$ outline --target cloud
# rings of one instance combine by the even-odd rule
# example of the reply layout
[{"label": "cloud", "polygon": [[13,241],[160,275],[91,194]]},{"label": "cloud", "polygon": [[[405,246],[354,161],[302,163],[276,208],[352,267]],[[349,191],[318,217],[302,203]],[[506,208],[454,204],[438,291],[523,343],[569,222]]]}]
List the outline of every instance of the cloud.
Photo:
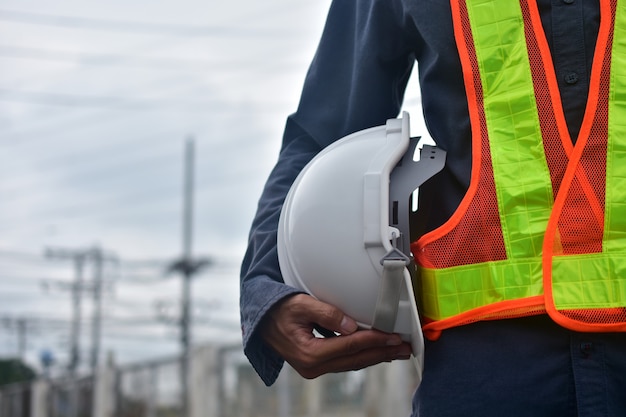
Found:
[{"label": "cloud", "polygon": [[[238,265],[263,182],[276,159],[285,117],[295,109],[303,78],[318,39],[329,2],[276,0],[264,2],[245,0],[233,3],[197,1],[169,2],[125,2],[87,3],[71,0],[50,3],[32,0],[19,3],[19,9],[0,8],[0,229],[0,248],[40,254],[46,246],[86,248],[96,244],[124,259],[172,259],[181,253],[183,158],[184,140],[193,136],[196,146],[196,173],[194,254],[212,256],[223,262],[196,282],[198,299],[218,297],[224,301],[214,312],[215,320],[195,329],[204,340],[238,337],[228,325],[237,319]],[[63,360],[67,347],[70,300],[68,293],[45,297],[37,284],[19,288],[21,304],[5,302],[0,309],[0,315],[58,315],[68,322],[34,337],[28,345],[28,357],[35,362],[40,349],[54,347]],[[179,290],[175,276],[161,283],[159,272],[150,272],[155,281],[141,285],[117,277],[114,292],[108,296],[104,314],[128,320],[153,313],[154,302],[165,296],[175,300]],[[156,323],[144,326],[149,333],[145,338],[122,337],[133,325],[114,321],[105,326],[103,333],[105,347],[116,350],[119,361],[139,360],[142,356],[178,351],[176,330]],[[26,280],[60,271],[68,284],[73,278],[71,263],[60,265],[42,261],[34,268],[26,261],[19,267]],[[0,336],[0,356],[15,348],[14,335]],[[0,277],[0,292],[10,290],[10,274]],[[136,310],[123,307],[128,302],[136,303]],[[85,318],[91,305],[85,300]]]}]

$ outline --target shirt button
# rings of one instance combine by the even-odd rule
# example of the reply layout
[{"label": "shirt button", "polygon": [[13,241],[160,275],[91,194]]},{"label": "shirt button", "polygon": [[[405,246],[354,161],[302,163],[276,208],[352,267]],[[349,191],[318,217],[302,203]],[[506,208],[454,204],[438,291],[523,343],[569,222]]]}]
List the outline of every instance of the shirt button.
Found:
[{"label": "shirt button", "polygon": [[580,350],[583,355],[587,356],[591,354],[592,353],[593,345],[591,342],[584,342],[580,344]]},{"label": "shirt button", "polygon": [[577,83],[578,79],[578,74],[575,72],[570,72],[565,75],[564,79],[566,83],[571,85]]}]

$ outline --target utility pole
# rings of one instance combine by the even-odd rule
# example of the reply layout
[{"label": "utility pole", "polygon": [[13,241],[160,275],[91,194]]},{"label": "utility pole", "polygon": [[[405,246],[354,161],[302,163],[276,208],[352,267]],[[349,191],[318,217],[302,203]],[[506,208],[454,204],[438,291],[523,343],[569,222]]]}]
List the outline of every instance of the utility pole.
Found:
[{"label": "utility pole", "polygon": [[78,367],[80,363],[80,342],[82,307],[82,296],[85,290],[85,285],[83,281],[83,275],[85,263],[90,254],[91,250],[74,250],[55,248],[48,248],[45,253],[46,257],[52,259],[65,260],[69,259],[73,261],[74,265],[74,282],[68,285],[63,282],[57,282],[55,283],[63,289],[69,289],[72,294],[72,321],[70,339],[70,359],[68,365],[68,371],[72,379],[76,378]]},{"label": "utility pole", "polygon": [[72,377],[76,376],[77,369],[80,362],[80,343],[81,321],[82,312],[81,309],[81,301],[83,290],[83,271],[85,259],[85,254],[83,253],[74,257],[75,280],[71,289],[72,291],[73,310],[72,315],[71,345],[69,369]]},{"label": "utility pole", "polygon": [[101,341],[102,295],[102,286],[103,252],[99,247],[94,247],[91,251],[93,266],[93,302],[92,325],[92,341],[90,363],[91,370],[93,375],[97,372]]},{"label": "utility pole", "polygon": [[26,324],[26,319],[22,318],[17,320],[18,342],[18,350],[20,359],[25,360],[26,348],[27,344],[26,337],[27,330],[26,328],[27,322]]},{"label": "utility pole", "polygon": [[81,304],[82,296],[85,289],[84,287],[83,276],[84,263],[91,254],[91,250],[72,250],[56,248],[57,249],[48,248],[46,251],[46,257],[53,259],[57,259],[64,260],[69,259],[74,261],[74,282],[68,286],[64,283],[59,282],[56,284],[65,289],[69,288],[72,294],[72,322],[70,340],[70,358],[68,366],[68,371],[72,388],[69,393],[68,417],[78,417],[78,408],[79,398],[77,381],[78,375],[78,367],[80,363],[80,341],[81,315],[82,317]]},{"label": "utility pole", "polygon": [[[91,338],[91,345],[90,366],[93,373],[97,372],[101,341],[102,297],[103,270],[104,262],[116,259],[111,255],[106,255],[102,249],[96,246],[88,249],[47,248],[46,253],[47,258],[63,260],[73,260],[75,272],[74,283],[68,286],[64,283],[57,283],[64,288],[69,287],[72,292],[73,312],[70,354],[70,361],[68,368],[70,374],[75,378],[80,361],[80,333],[82,310],[81,302],[83,293],[88,289],[92,291],[93,300]],[[87,261],[92,261],[93,276],[91,285],[86,285],[84,281],[84,268]]]},{"label": "utility pole", "polygon": [[191,138],[187,140],[185,151],[184,176],[183,213],[183,217],[182,221],[183,227],[182,241],[183,245],[182,259],[186,267],[181,268],[182,276],[181,325],[182,367],[181,377],[183,398],[183,417],[189,417],[189,389],[188,384],[190,364],[189,362],[191,341],[190,326],[191,328],[191,286],[192,270],[189,268],[192,254],[193,230],[193,201],[195,161],[195,148],[193,140]]},{"label": "utility pole", "polygon": [[182,232],[182,257],[170,265],[169,271],[180,273],[182,279],[180,325],[181,358],[180,369],[181,397],[181,417],[189,417],[189,384],[191,341],[191,280],[196,273],[209,264],[208,259],[192,259],[193,228],[193,202],[194,180],[194,140],[190,137],[186,142],[185,148],[183,173],[184,177]]},{"label": "utility pole", "polygon": [[31,320],[24,318],[16,318],[8,316],[2,316],[0,319],[0,323],[4,328],[9,329],[14,329],[17,334],[17,353],[20,360],[24,361],[25,359],[27,344],[27,340],[28,322]]},{"label": "utility pole", "polygon": [[[70,360],[68,368],[72,386],[69,399],[69,417],[77,417],[79,412],[78,407],[78,397],[77,372],[80,361],[79,345],[80,341],[81,311],[81,297],[86,288],[83,279],[83,271],[85,262],[91,259],[93,266],[93,272],[92,284],[88,287],[92,290],[93,300],[92,327],[92,341],[90,363],[92,375],[96,375],[98,364],[101,339],[102,293],[103,264],[105,260],[112,260],[116,258],[105,256],[101,248],[94,247],[81,250],[75,250],[60,248],[46,250],[46,256],[53,259],[70,259],[74,261],[75,275],[75,281],[70,287],[72,292],[73,308]],[[94,390],[92,401],[95,401],[95,392]]]}]

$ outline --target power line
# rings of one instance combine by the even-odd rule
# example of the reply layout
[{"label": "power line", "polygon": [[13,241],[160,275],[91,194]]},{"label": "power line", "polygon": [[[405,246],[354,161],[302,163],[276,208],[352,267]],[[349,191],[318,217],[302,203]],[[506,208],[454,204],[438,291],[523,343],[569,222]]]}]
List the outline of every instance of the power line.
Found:
[{"label": "power line", "polygon": [[[13,325],[19,319],[23,319],[34,325],[46,327],[54,325],[63,327],[65,328],[73,322],[73,320],[59,317],[44,317],[29,315],[19,315],[8,313],[4,313],[0,312],[0,324]],[[138,327],[153,326],[161,328],[165,328],[159,318],[149,316],[141,317],[114,317],[106,315],[102,317],[102,325],[108,327]],[[237,327],[239,325],[234,321],[215,320],[222,325],[234,326]],[[90,321],[81,319],[80,324],[83,328],[90,326]],[[205,325],[212,320],[206,320],[199,323]],[[107,332],[106,336],[110,335]]]},{"label": "power line", "polygon": [[4,9],[0,9],[0,20],[24,23],[28,24],[60,27],[74,29],[107,31],[140,34],[150,34],[192,37],[239,37],[244,38],[255,37],[273,38],[284,37],[285,33],[275,30],[252,29],[248,27],[242,28],[234,28],[230,26],[220,26],[198,25],[167,23],[159,23],[139,21],[79,17],[63,15],[38,13]]},{"label": "power line", "polygon": [[[3,168],[15,173],[19,166],[23,166],[27,163],[37,166],[37,172],[30,175],[38,175],[42,172],[50,173],[49,165],[54,164],[62,166],[64,172],[69,167],[84,165],[91,170],[96,166],[101,166],[104,159],[101,155],[116,155],[106,160],[107,164],[112,160],[116,165],[126,160],[130,165],[138,160],[144,161],[152,157],[160,157],[166,154],[165,149],[171,149],[171,140],[165,138],[180,134],[175,132],[181,129],[172,129],[166,130],[161,129],[157,132],[135,137],[123,136],[123,140],[115,140],[118,136],[112,135],[111,140],[87,143],[81,135],[77,146],[71,141],[63,141],[63,146],[58,146],[60,141],[56,141],[55,148],[48,152],[41,154],[42,158],[32,159],[33,153],[27,149],[19,152],[27,153],[29,158],[11,158],[3,163]],[[11,140],[7,138],[0,146],[14,148],[20,145],[29,145],[40,138],[49,141],[55,133],[67,135],[81,126],[88,126],[92,129],[99,122],[108,121],[106,117],[94,115],[85,119],[83,123],[72,122],[68,127],[59,126],[52,128],[48,127],[45,132],[16,133],[12,135]],[[216,142],[203,142],[202,145],[211,146],[211,156],[215,156],[219,152],[238,150],[244,147],[248,150],[252,147],[267,146],[267,141],[258,139],[253,141],[248,140],[249,133],[244,130],[240,133],[235,135],[234,140],[226,140],[222,139]],[[98,155],[96,161],[89,156],[94,154]],[[125,145],[124,151],[120,153],[120,145]],[[210,137],[209,132],[205,132],[202,136]],[[70,137],[80,137],[75,134]],[[71,152],[62,152],[69,149]],[[128,143],[133,145],[130,149]],[[240,125],[238,129],[244,128]]]},{"label": "power line", "polygon": [[10,259],[10,260],[26,262],[38,262],[49,263],[42,254],[33,253],[7,249],[0,249],[0,258]]},{"label": "power line", "polygon": [[144,109],[148,107],[153,107],[150,102],[144,99],[133,99],[110,96],[94,96],[36,91],[19,90],[0,88],[0,100],[27,103],[58,106],[77,107],[117,108],[126,110],[135,109]]},{"label": "power line", "polygon": [[[257,8],[251,7],[238,11],[236,16],[237,20],[229,18],[226,20],[232,20],[232,23],[236,24],[243,21],[247,22],[255,20],[265,21],[272,16],[288,13],[289,9],[295,8],[302,9],[302,5],[324,9],[326,8],[318,6],[319,1],[300,2],[296,5],[291,2],[283,1],[268,4],[264,2],[262,7]],[[44,19],[52,20],[59,24],[58,15],[50,15],[39,13],[34,13],[3,9],[5,13],[3,17],[27,20],[37,20]],[[11,51],[15,54],[26,54],[30,56],[42,52],[40,47],[35,51],[31,48],[27,51]],[[13,98],[17,101],[36,103],[37,101],[34,96]],[[258,71],[260,65],[264,65],[264,61],[252,61],[249,63],[254,65],[256,71]],[[55,97],[51,100],[48,98],[41,103],[51,104],[60,102]],[[151,47],[141,48],[141,51],[146,50],[155,50],[156,44]],[[284,39],[293,39],[293,32]],[[97,58],[104,58],[106,62],[107,56],[99,57],[90,55],[90,57]],[[237,68],[233,67],[229,69],[229,73],[234,72]],[[121,58],[121,56],[110,56],[107,58]],[[282,70],[282,68],[274,68],[272,71]],[[159,45],[158,49],[162,50],[163,46]],[[240,65],[244,69],[247,65]],[[32,84],[29,80],[28,84]],[[103,103],[95,103],[100,105]],[[39,102],[42,101],[39,97]]]},{"label": "power line", "polygon": [[[226,101],[196,101],[180,99],[170,99],[159,97],[146,97],[142,98],[110,96],[86,95],[42,91],[20,90],[5,88],[0,88],[0,100],[55,106],[76,107],[116,108],[126,110],[147,110],[165,106],[170,107],[180,107],[190,110],[205,111],[209,110],[220,113],[234,111],[228,107],[235,103]],[[288,103],[274,102],[269,101],[257,106],[256,110],[263,112],[273,111],[277,106],[282,107]]]},{"label": "power line", "polygon": [[[83,183],[89,183],[92,190],[97,184],[112,184],[122,179],[127,185],[130,173],[134,179],[139,179],[143,176],[153,176],[156,169],[167,165],[172,162],[170,143],[162,141],[156,141],[154,136],[150,136],[152,144],[140,147],[136,141],[129,140],[136,144],[131,150],[119,151],[119,146],[109,148],[111,157],[93,160],[92,154],[107,155],[107,147],[54,157],[47,156],[42,159],[29,160],[30,164],[37,166],[36,172],[21,174],[14,180],[0,185],[0,192],[5,203],[19,198],[32,192],[29,186],[43,185],[39,181],[51,178],[75,178],[80,177]],[[250,146],[238,141],[233,142],[221,142],[211,146],[211,154],[215,159],[220,154],[245,145],[249,153],[253,149],[265,146],[264,141],[254,141]],[[3,168],[11,172],[19,172],[19,167],[24,164],[24,160],[17,158],[6,163]]]},{"label": "power line", "polygon": [[[115,329],[133,328],[131,338],[135,338],[137,342],[152,340],[158,340],[152,335],[141,331],[141,329],[152,328],[156,329],[163,328],[163,324],[158,322],[157,318],[142,313],[137,312],[122,316],[118,315],[102,314],[101,319],[101,324],[106,330],[102,341],[108,345],[113,344],[112,340],[116,340],[120,332],[115,333]],[[77,332],[69,332],[71,326],[84,328],[89,324],[87,320],[73,320],[51,316],[39,317],[31,315],[27,316],[19,316],[38,328],[43,328],[57,335],[60,329],[66,337],[70,337],[70,346],[75,346],[78,340]],[[28,263],[33,260],[41,260],[42,256],[34,253],[7,249],[3,249],[0,253],[0,262],[9,261],[13,262]],[[120,267],[137,268],[160,268],[171,263],[161,259],[131,259],[120,261]],[[218,329],[226,329],[236,331],[236,327],[233,323],[220,320],[204,319],[199,316],[194,319],[197,330]],[[71,364],[78,362],[77,355],[72,353],[71,349],[68,355],[60,355]],[[0,319],[4,316],[6,324],[13,317],[18,316],[0,313]],[[175,340],[175,335],[168,335],[157,338],[159,340]],[[18,350],[24,352],[27,348],[25,342],[20,342]],[[117,283],[125,283],[122,275]],[[68,342],[63,342],[64,351]],[[228,259],[218,263],[229,263]],[[110,307],[116,304],[114,299]],[[68,281],[63,284],[72,284]],[[3,290],[2,294],[7,295]],[[128,339],[123,336],[118,337]]]},{"label": "power line", "polygon": [[[155,169],[163,166],[172,160],[170,149],[161,150],[158,145],[165,149],[166,142],[158,141],[154,147],[144,147],[138,146],[134,148],[134,152],[127,150],[121,153],[118,147],[109,151],[110,158],[93,159],[92,154],[104,155],[107,151],[99,150],[79,153],[75,153],[69,157],[53,159],[54,164],[45,164],[45,160],[33,160],[29,162],[38,167],[37,171],[24,175],[19,175],[19,180],[0,184],[0,190],[4,195],[3,199],[10,199],[12,195],[18,195],[31,192],[26,188],[30,185],[37,185],[38,180],[42,177],[47,178],[51,175],[55,178],[59,178],[58,174],[62,174],[61,178],[80,176],[82,182],[89,182],[93,188],[94,183],[103,181],[107,183],[123,178],[128,181],[128,173],[132,173],[135,178],[140,177],[143,172],[153,174]],[[13,164],[7,164],[6,169],[14,172],[18,172],[19,167],[24,161],[14,159]],[[138,168],[140,162],[143,169]]]},{"label": "power line", "polygon": [[[166,57],[153,57],[136,55],[110,54],[83,52],[73,52],[55,49],[4,45],[0,45],[0,56],[11,58],[28,59],[84,65],[106,67],[115,66],[145,68],[152,70],[204,71],[211,70],[240,71],[248,71],[249,60],[243,61],[215,61]],[[295,63],[289,64],[281,63],[280,72],[286,72],[301,67],[302,63]]]},{"label": "power line", "polygon": [[[97,110],[97,113],[88,115],[85,117],[75,118],[72,120],[63,120],[59,123],[55,115],[48,118],[54,118],[53,123],[44,124],[38,123],[28,124],[27,127],[32,130],[22,131],[8,131],[0,132],[5,137],[10,135],[19,140],[5,141],[2,146],[17,146],[30,143],[34,141],[33,139],[47,140],[56,134],[60,134],[67,135],[68,131],[76,131],[86,127],[91,129],[105,123],[121,122],[122,116],[131,117],[135,117],[127,112],[123,112],[118,108],[97,108],[90,108],[87,110]],[[114,117],[106,117],[109,115],[103,113],[105,110],[110,112],[115,111]],[[32,136],[27,139],[28,134]],[[159,79],[159,84],[163,81]]]},{"label": "power line", "polygon": [[[126,258],[117,257],[116,262],[120,270],[144,268],[151,268],[162,273],[172,263],[172,259],[157,258],[139,259]],[[38,253],[7,249],[0,249],[0,261],[4,260],[8,260],[26,262],[39,262],[51,265],[51,260],[45,257],[45,253]],[[238,267],[239,259],[218,258],[213,259],[212,268],[217,266],[230,267]],[[0,280],[4,278],[12,279],[20,279],[24,278],[40,280],[43,279],[39,275],[35,276],[12,276],[0,275]],[[123,273],[117,281],[119,283],[124,283]],[[51,277],[49,279],[55,280],[59,277]]]},{"label": "power line", "polygon": [[32,298],[33,294],[32,292],[18,291],[12,291],[3,289],[0,294],[0,299],[5,300],[5,302],[11,302],[15,303],[18,301],[22,301],[26,298]]},{"label": "power line", "polygon": [[[148,102],[130,102],[126,99],[121,97],[91,97],[66,95],[62,93],[57,97],[52,93],[33,91],[13,87],[5,89],[4,97],[0,96],[0,100],[54,106],[61,109],[66,108],[97,110],[97,114],[72,120],[64,121],[59,127],[59,123],[49,124],[34,123],[28,122],[28,133],[32,133],[33,126],[44,133],[43,137],[48,138],[58,132],[74,131],[86,126],[92,128],[96,125],[100,125],[104,122],[109,123],[113,121],[118,122],[122,116],[132,117],[128,112],[120,112],[131,104],[145,106],[140,110],[152,110],[160,108],[154,105],[163,93],[180,92],[181,88],[172,89],[171,86],[179,86],[184,82],[185,88],[190,89],[197,93],[198,88],[197,83],[189,85],[190,76],[186,75],[179,75],[175,77],[161,78],[141,86],[134,86],[135,89],[141,88],[145,91],[149,91],[150,97]],[[247,103],[243,106],[242,103],[236,103],[225,100],[213,101],[216,112],[221,114],[225,112],[236,113],[240,112],[242,107],[247,107],[254,106],[254,103]],[[8,143],[14,146],[21,145],[24,141],[24,130],[16,132],[1,132],[5,135],[9,133],[20,138]],[[256,112],[266,112],[265,105],[258,104],[255,108],[250,109]],[[103,117],[102,111],[115,111],[114,118],[108,117]],[[192,106],[200,103],[189,102],[182,103],[185,110]],[[49,111],[42,116],[49,119]],[[181,102],[169,104],[171,105],[180,106]],[[203,107],[199,110],[206,111],[207,107]],[[32,85],[31,81],[23,84]],[[82,106],[89,103],[88,107]]]},{"label": "power line", "polygon": [[[78,219],[112,217],[140,211],[145,215],[145,208],[150,207],[150,213],[172,213],[176,208],[170,194],[180,190],[179,184],[171,183],[166,185],[161,182],[155,184],[151,187],[132,188],[123,193],[90,199],[84,199],[80,202],[73,201],[68,204],[62,204],[37,213],[41,216],[45,217],[54,216],[60,216],[64,218]],[[250,174],[258,174],[258,169],[248,166],[246,170],[230,176],[225,180],[216,181],[211,187],[204,187],[199,190],[200,195],[222,189],[229,189],[240,181],[250,181]],[[12,222],[0,227],[2,231],[11,230],[21,225]],[[116,204],[108,208],[104,208],[106,202],[115,202],[124,200],[124,204]],[[5,217],[5,220],[16,220],[19,216]],[[155,202],[163,203],[165,207],[155,207]],[[7,202],[12,200],[4,200]]]},{"label": "power line", "polygon": [[[157,79],[157,82],[153,82],[140,86],[145,89],[148,88],[153,93],[156,91],[158,93],[171,90],[171,88],[155,90],[153,86],[168,86],[180,84],[181,80],[187,81],[190,77],[187,75],[174,77],[164,78]],[[160,40],[159,42],[153,41],[139,45],[129,49],[125,48],[127,53],[134,54],[147,50],[163,49],[168,44],[173,47],[180,45],[180,41],[175,43],[168,40]],[[110,121],[110,119],[104,118],[99,113],[96,118],[84,118],[77,124],[75,120],[71,120],[63,126],[65,131],[69,126],[72,130],[76,129],[76,126],[80,127],[84,124],[88,124],[90,128],[95,124],[103,120]],[[13,88],[19,88],[20,85],[32,85],[33,80],[27,80],[20,84],[13,81],[12,84]],[[50,127],[49,124],[43,126],[46,132],[46,136],[49,136]],[[14,141],[11,143],[23,143],[23,133],[18,141]],[[49,119],[50,111],[42,116]],[[28,123],[29,128],[32,128],[33,123]],[[39,123],[35,123],[35,127],[42,125]],[[119,120],[119,113],[115,116]],[[37,117],[39,122],[42,117]],[[56,118],[56,115],[51,116]]]},{"label": "power line", "polygon": [[[116,111],[114,118],[108,117],[103,117],[101,113],[77,120],[67,120],[60,124],[56,121],[43,125],[29,122],[27,134],[33,134],[32,130],[34,125],[35,130],[46,131],[40,138],[48,138],[58,132],[75,131],[85,126],[92,128],[97,124],[101,126],[103,122],[119,121],[121,115],[128,115],[128,112],[119,112],[134,105],[136,110],[153,110],[158,108],[158,98],[149,102],[148,108],[144,108],[146,103],[137,100],[131,101],[121,97],[94,97],[74,96],[65,94],[49,95],[52,93],[24,90],[14,87],[10,89],[5,89],[4,94],[0,99],[9,102],[18,102],[50,106],[54,106],[61,109],[66,108]],[[242,108],[255,113],[273,111],[284,108],[282,103],[274,103],[275,110],[271,103],[258,103],[250,102],[243,104],[221,100],[214,103],[213,109],[209,109],[221,114],[228,113],[238,114]],[[22,128],[15,133],[16,128],[12,128],[11,131],[6,132],[19,139],[7,143],[13,146],[22,145],[25,141],[29,143],[33,140],[26,138]],[[202,111],[206,111],[206,103],[188,102],[180,102],[180,100],[171,100],[166,104],[172,107],[181,107],[186,110],[198,104],[202,106]],[[180,84],[181,80],[189,81],[189,76],[179,76],[172,79],[159,79],[156,84],[170,86]],[[50,119],[51,112],[47,111],[41,117]],[[259,63],[254,63],[255,71],[259,71]],[[283,71],[283,67],[273,69],[272,72]],[[228,72],[232,74],[237,68],[231,68]],[[248,65],[241,65],[242,68],[248,68]],[[154,94],[155,90],[151,88],[150,93]],[[43,120],[39,116],[38,121]],[[138,105],[143,107],[137,109]]]}]

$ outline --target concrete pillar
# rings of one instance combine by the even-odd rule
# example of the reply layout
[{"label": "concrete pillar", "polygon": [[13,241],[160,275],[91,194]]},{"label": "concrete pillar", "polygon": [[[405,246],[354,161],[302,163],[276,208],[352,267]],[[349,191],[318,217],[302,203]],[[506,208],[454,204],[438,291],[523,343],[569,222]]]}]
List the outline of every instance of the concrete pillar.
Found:
[{"label": "concrete pillar", "polygon": [[48,412],[49,408],[48,405],[49,401],[48,397],[50,386],[50,382],[45,379],[36,379],[31,385],[31,417],[48,417]]},{"label": "concrete pillar", "polygon": [[392,416],[409,416],[411,411],[412,399],[412,395],[415,387],[414,374],[411,361],[394,361],[390,363],[384,363],[371,367],[366,370],[365,394],[365,407],[367,416],[372,417],[385,415]]},{"label": "concrete pillar", "polygon": [[277,386],[277,397],[278,413],[278,417],[291,417],[292,414],[291,409],[291,386],[290,381],[293,370],[286,364],[281,371],[278,378],[276,382]]},{"label": "concrete pillar", "polygon": [[364,392],[365,390],[365,415],[368,417],[375,417],[383,415],[392,415],[386,413],[380,414],[381,407],[380,402],[385,387],[384,374],[384,364],[380,364],[375,366],[370,367],[365,370],[366,374]]},{"label": "concrete pillar", "polygon": [[221,366],[225,365],[221,362],[221,350],[214,346],[203,346],[193,350],[190,356],[189,389],[189,417],[221,417],[224,396],[222,390],[222,375]]},{"label": "concrete pillar", "polygon": [[322,394],[322,387],[324,376],[319,377],[311,380],[306,380],[304,386],[306,391],[305,395],[308,406],[307,409],[307,417],[320,417],[322,414],[322,405],[323,401]]},{"label": "concrete pillar", "polygon": [[92,417],[114,417],[116,409],[116,371],[113,353],[109,352],[106,364],[97,368],[97,372],[93,375],[94,379],[92,413]]},{"label": "concrete pillar", "polygon": [[388,411],[386,415],[401,416],[409,416],[411,412],[412,397],[413,387],[409,375],[412,364],[408,361],[394,361],[387,364],[385,368],[386,392],[384,404],[384,411]]}]

